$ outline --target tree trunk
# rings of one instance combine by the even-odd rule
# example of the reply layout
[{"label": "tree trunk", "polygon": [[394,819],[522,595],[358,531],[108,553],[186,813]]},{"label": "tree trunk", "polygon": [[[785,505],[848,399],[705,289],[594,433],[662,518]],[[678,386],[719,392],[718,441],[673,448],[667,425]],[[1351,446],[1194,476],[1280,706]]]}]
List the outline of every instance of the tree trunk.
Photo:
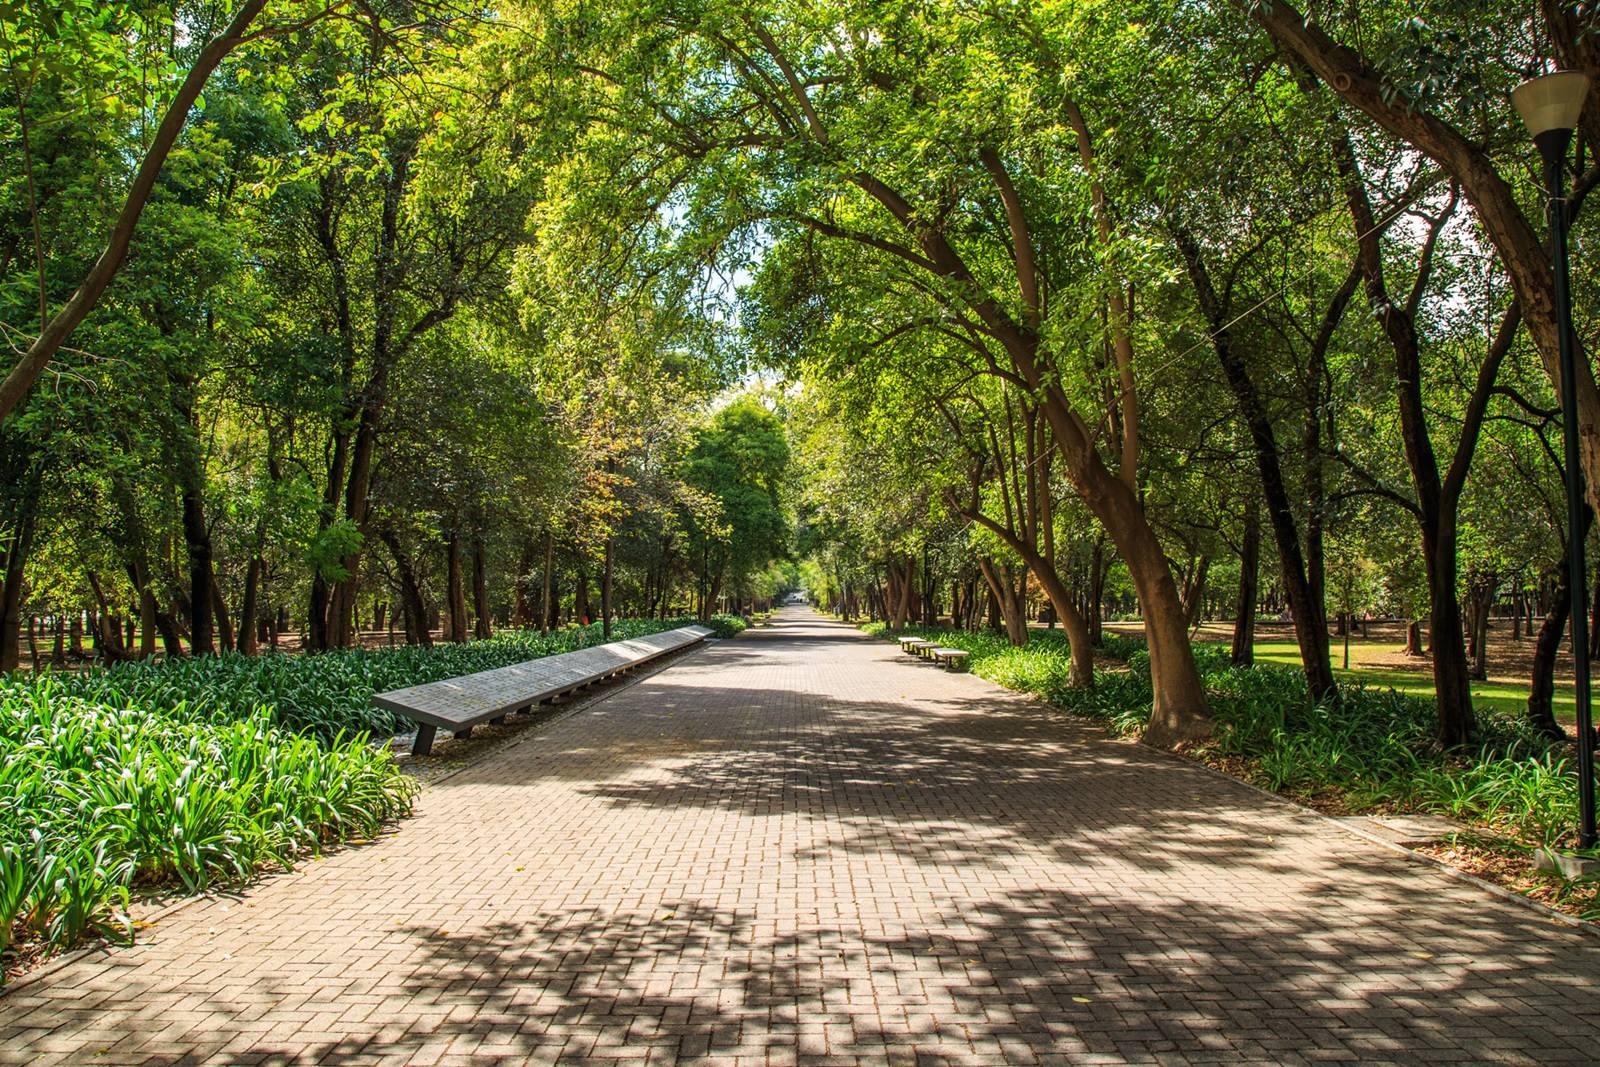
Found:
[{"label": "tree trunk", "polygon": [[257,617],[260,613],[259,590],[263,562],[259,554],[253,554],[247,566],[239,619],[237,651],[245,655],[254,656],[259,653],[259,630]]},{"label": "tree trunk", "polygon": [[590,612],[588,586],[588,576],[581,563],[578,571],[574,597],[574,614],[576,622],[581,626],[586,626],[590,621]]},{"label": "tree trunk", "polygon": [[1183,609],[1186,619],[1187,626],[1191,631],[1197,626],[1202,616],[1210,559],[1209,555],[1202,555],[1198,560],[1182,594]]},{"label": "tree trunk", "polygon": [[1406,645],[1404,651],[1404,655],[1411,657],[1421,658],[1425,657],[1426,653],[1423,646],[1421,619],[1413,619],[1408,622],[1406,633]]},{"label": "tree trunk", "polygon": [[557,606],[553,598],[554,591],[553,578],[554,551],[553,534],[546,532],[543,558],[541,634],[547,634],[555,624],[554,612]]},{"label": "tree trunk", "polygon": [[1025,539],[979,511],[967,510],[957,507],[957,513],[990,530],[1022,558],[1026,567],[1024,574],[1031,573],[1035,576],[1068,636],[1071,661],[1069,685],[1073,687],[1088,687],[1093,685],[1093,643],[1087,622],[1053,564]]},{"label": "tree trunk", "polygon": [[[1568,736],[1553,714],[1554,673],[1562,642],[1566,637],[1570,611],[1570,594],[1569,569],[1565,561],[1571,547],[1570,537],[1564,545],[1563,562],[1554,572],[1554,579],[1545,586],[1547,611],[1537,632],[1530,674],[1530,694],[1527,702],[1526,717],[1529,724],[1542,734],[1554,740],[1564,740]],[[1593,525],[1594,511],[1586,506],[1579,538],[1586,540]]]},{"label": "tree trunk", "polygon": [[216,652],[213,624],[212,569],[212,546],[203,511],[203,486],[199,483],[198,457],[191,462],[186,461],[181,494],[182,527],[187,551],[189,577],[190,653],[194,655],[210,655]]},{"label": "tree trunk", "polygon": [[513,610],[513,626],[518,629],[527,629],[532,625],[532,607],[528,593],[533,564],[534,542],[532,538],[525,536],[520,543]]},{"label": "tree trunk", "polygon": [[127,658],[118,616],[112,612],[97,573],[91,569],[85,573],[97,602],[95,638],[96,646],[103,660],[107,662],[117,662]]},{"label": "tree trunk", "polygon": [[1240,576],[1231,651],[1231,661],[1234,666],[1247,667],[1254,664],[1253,650],[1257,609],[1261,531],[1259,504],[1252,499],[1245,513],[1243,541],[1240,558]]},{"label": "tree trunk", "polygon": [[1213,328],[1212,344],[1251,438],[1259,478],[1279,558],[1281,578],[1289,604],[1309,692],[1314,701],[1324,700],[1337,692],[1331,664],[1325,606],[1320,593],[1320,542],[1308,529],[1308,546],[1303,546],[1281,464],[1281,453],[1267,408],[1229,326],[1233,319],[1213,285],[1195,240],[1182,232],[1176,235],[1201,307]]},{"label": "tree trunk", "polygon": [[909,561],[890,560],[888,567],[894,579],[894,585],[897,593],[891,629],[898,630],[904,629],[910,617],[913,590],[912,565]]},{"label": "tree trunk", "polygon": [[28,478],[17,519],[16,530],[4,554],[4,570],[0,577],[0,674],[16,670],[20,664],[20,649],[19,644],[25,580],[25,567],[34,536],[37,516],[38,478]]},{"label": "tree trunk", "polygon": [[1525,713],[1529,725],[1546,737],[1555,740],[1566,740],[1568,736],[1553,714],[1554,674],[1556,662],[1565,633],[1569,614],[1569,584],[1563,567],[1554,590],[1560,595],[1554,597],[1536,635],[1530,678],[1530,690]]},{"label": "tree trunk", "polygon": [[446,640],[455,643],[465,643],[468,638],[465,591],[462,570],[460,535],[452,530],[447,541],[447,603],[449,616]]},{"label": "tree trunk", "polygon": [[604,640],[610,641],[612,629],[614,538],[608,536],[604,544],[601,595],[602,634]]},{"label": "tree trunk", "polygon": [[1104,597],[1106,580],[1109,572],[1110,564],[1105,548],[1105,536],[1097,533],[1092,550],[1091,558],[1087,622],[1092,645],[1099,648],[1103,643],[1103,626],[1105,611]]},{"label": "tree trunk", "polygon": [[231,616],[228,610],[222,590],[213,570],[210,577],[211,595],[211,602],[216,623],[218,640],[220,648],[225,651],[233,650],[236,646],[235,637]]},{"label": "tree trunk", "polygon": [[1027,644],[1028,632],[1025,611],[1013,583],[1009,567],[994,563],[981,555],[978,560],[985,581],[989,588],[993,610],[990,618],[997,614],[1003,623],[1008,639],[1012,645],[1020,647]]},{"label": "tree trunk", "polygon": [[408,645],[431,647],[432,641],[426,604],[417,575],[410,559],[404,551],[397,537],[392,531],[386,529],[380,532],[380,537],[388,547],[396,565],[396,571],[400,581],[401,610],[406,641]]},{"label": "tree trunk", "polygon": [[474,637],[481,640],[491,637],[491,623],[486,580],[486,556],[485,549],[481,536],[474,536],[472,548],[472,570],[474,625]]}]

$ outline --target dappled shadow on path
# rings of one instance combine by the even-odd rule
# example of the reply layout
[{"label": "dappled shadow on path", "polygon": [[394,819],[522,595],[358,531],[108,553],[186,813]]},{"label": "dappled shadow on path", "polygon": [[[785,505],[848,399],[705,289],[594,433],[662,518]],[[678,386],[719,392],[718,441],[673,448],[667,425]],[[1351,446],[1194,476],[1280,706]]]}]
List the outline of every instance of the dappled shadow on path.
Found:
[{"label": "dappled shadow on path", "polygon": [[870,919],[857,927],[801,925],[773,930],[770,919],[687,900],[656,914],[573,909],[456,933],[410,929],[425,954],[404,988],[416,1015],[403,1025],[304,1051],[273,1053],[270,1038],[255,1047],[267,1063],[354,1063],[445,1047],[485,1064],[548,1057],[584,1063],[624,1050],[638,1063],[653,1049],[666,1061],[686,1062],[778,1046],[820,1055],[882,1056],[916,1049],[919,1063],[958,1064],[982,1054],[1027,1063],[1044,1054],[1095,1055],[1137,1061],[1187,1052],[1287,1062],[1334,1057],[1405,1063],[1423,1050],[1471,1061],[1550,1062],[1600,1037],[1593,1023],[1577,1013],[1592,979],[1563,969],[1563,952],[1542,948],[1534,930],[1507,931],[1498,960],[1473,959],[1471,946],[1418,958],[1380,940],[1365,925],[1331,921],[1312,911],[1263,919],[1247,902],[1200,911],[1162,904],[1038,888],[918,918],[896,933]]}]

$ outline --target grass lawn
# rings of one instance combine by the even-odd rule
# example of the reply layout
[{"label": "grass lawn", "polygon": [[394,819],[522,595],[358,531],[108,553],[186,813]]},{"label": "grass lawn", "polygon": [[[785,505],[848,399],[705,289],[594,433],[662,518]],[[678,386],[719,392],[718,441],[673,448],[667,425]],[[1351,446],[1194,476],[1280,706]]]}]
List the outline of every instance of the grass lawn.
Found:
[{"label": "grass lawn", "polygon": [[[1434,687],[1431,672],[1425,662],[1419,663],[1419,669],[1410,671],[1370,663],[1374,653],[1391,654],[1395,646],[1387,642],[1352,638],[1350,655],[1351,667],[1347,670],[1340,668],[1343,661],[1342,639],[1336,637],[1331,648],[1336,677],[1342,682],[1392,688],[1411,695],[1433,697]],[[1529,684],[1493,678],[1472,684],[1474,707],[1516,717],[1525,713]],[[1301,662],[1298,646],[1292,641],[1270,640],[1256,642],[1255,653],[1258,660],[1299,666]],[[1575,720],[1574,702],[1569,680],[1564,686],[1558,678],[1554,700],[1556,718],[1569,725]]]},{"label": "grass lawn", "polygon": [[[1373,624],[1371,637],[1351,636],[1349,670],[1343,669],[1343,636],[1330,636],[1330,650],[1335,673],[1341,682],[1395,689],[1407,694],[1431,698],[1435,690],[1428,660],[1403,657],[1404,638],[1398,624]],[[1519,718],[1525,713],[1532,642],[1528,638],[1513,643],[1503,625],[1491,630],[1489,679],[1471,684],[1477,710]],[[1302,660],[1291,630],[1285,623],[1259,622],[1255,653],[1258,661],[1299,666]],[[1553,708],[1558,719],[1570,727],[1575,717],[1570,660],[1564,655],[1558,665]],[[1196,645],[1228,645],[1231,634],[1230,623],[1207,623],[1197,632]],[[1143,631],[1137,623],[1108,624],[1108,628],[1135,635]]]}]

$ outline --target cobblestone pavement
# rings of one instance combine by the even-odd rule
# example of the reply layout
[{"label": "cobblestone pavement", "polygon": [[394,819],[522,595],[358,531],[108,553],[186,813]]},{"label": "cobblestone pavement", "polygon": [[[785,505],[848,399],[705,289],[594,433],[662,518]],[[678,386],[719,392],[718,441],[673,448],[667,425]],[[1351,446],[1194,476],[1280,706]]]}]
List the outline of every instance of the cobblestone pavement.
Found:
[{"label": "cobblestone pavement", "polygon": [[715,645],[501,751],[430,789],[399,832],[224,898],[187,906],[144,932],[137,946],[85,955],[0,997],[0,1061],[8,1063],[489,1063],[1012,1064],[1103,1062],[1594,1062],[1600,1055],[1600,942],[1189,764],[1118,741],[969,675],[952,675],[813,615],[790,611],[777,626]]}]

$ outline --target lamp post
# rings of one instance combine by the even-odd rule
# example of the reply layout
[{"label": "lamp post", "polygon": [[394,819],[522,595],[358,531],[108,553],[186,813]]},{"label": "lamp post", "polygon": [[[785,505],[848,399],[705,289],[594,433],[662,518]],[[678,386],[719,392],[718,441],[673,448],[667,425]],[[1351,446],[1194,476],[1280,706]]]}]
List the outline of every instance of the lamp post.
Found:
[{"label": "lamp post", "polygon": [[1579,456],[1576,395],[1576,350],[1568,283],[1568,202],[1565,196],[1565,165],[1568,148],[1589,90],[1589,77],[1577,71],[1561,71],[1528,80],[1512,91],[1513,104],[1527,126],[1542,157],[1552,239],[1553,283],[1558,332],[1569,543],[1568,555],[1571,635],[1574,659],[1580,815],[1579,848],[1590,848],[1596,844],[1594,757],[1595,741],[1591,718],[1585,554],[1583,531],[1583,476]]}]

